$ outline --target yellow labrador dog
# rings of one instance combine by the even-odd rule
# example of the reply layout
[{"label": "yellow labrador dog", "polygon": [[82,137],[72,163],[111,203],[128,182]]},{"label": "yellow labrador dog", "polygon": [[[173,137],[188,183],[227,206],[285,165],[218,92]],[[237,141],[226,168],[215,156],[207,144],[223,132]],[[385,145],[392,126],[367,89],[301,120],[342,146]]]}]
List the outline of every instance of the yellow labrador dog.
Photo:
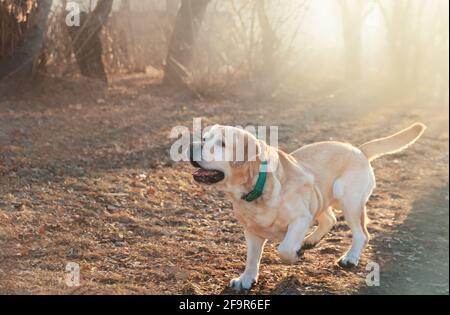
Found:
[{"label": "yellow labrador dog", "polygon": [[[285,153],[256,138],[250,133],[238,128],[216,125],[205,133],[201,143],[196,144],[203,149],[208,146],[213,158],[205,159],[194,159],[195,144],[191,148],[191,161],[194,166],[199,168],[193,175],[197,182],[216,185],[218,189],[228,192],[233,202],[234,215],[243,226],[247,245],[247,260],[245,270],[241,276],[232,280],[230,285],[238,291],[250,289],[258,279],[259,265],[264,245],[267,240],[279,242],[278,253],[282,260],[291,264],[298,260],[301,248],[311,247],[317,244],[330,230],[336,222],[332,208],[342,209],[353,236],[351,248],[340,258],[339,263],[342,267],[357,266],[361,254],[370,239],[366,226],[366,204],[375,186],[375,177],[370,162],[380,156],[401,151],[416,141],[423,133],[426,128],[423,124],[417,123],[394,135],[366,143],[358,148],[346,143],[334,142],[322,142],[305,146],[290,154]],[[244,146],[244,159],[236,159],[238,148]],[[308,228],[317,220],[317,228],[307,237]],[[216,158],[224,154],[232,159]]]}]

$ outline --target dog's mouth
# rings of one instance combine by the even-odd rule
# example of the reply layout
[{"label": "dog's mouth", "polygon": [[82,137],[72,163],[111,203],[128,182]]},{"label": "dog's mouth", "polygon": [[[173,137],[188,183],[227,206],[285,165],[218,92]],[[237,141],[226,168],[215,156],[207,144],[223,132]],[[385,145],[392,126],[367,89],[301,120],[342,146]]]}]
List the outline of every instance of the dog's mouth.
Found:
[{"label": "dog's mouth", "polygon": [[202,168],[199,169],[193,173],[193,176],[194,180],[200,183],[207,184],[215,184],[221,181],[225,178],[225,174],[221,171],[217,170],[209,170]]}]

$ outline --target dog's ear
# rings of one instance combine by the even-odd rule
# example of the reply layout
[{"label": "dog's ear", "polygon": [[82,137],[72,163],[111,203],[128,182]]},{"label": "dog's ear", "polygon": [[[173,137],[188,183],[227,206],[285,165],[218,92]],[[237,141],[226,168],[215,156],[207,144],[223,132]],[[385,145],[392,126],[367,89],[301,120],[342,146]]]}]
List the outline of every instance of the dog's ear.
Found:
[{"label": "dog's ear", "polygon": [[250,134],[246,133],[238,133],[234,139],[234,154],[233,159],[231,162],[231,167],[239,167],[249,162],[253,162],[259,160],[259,156],[261,155],[262,149],[260,141]]},{"label": "dog's ear", "polygon": [[269,163],[268,164],[267,171],[270,173],[275,171],[278,167],[279,166],[280,160],[278,149],[271,146],[265,143],[264,141],[260,141],[261,152],[258,157],[261,161],[265,161]]}]

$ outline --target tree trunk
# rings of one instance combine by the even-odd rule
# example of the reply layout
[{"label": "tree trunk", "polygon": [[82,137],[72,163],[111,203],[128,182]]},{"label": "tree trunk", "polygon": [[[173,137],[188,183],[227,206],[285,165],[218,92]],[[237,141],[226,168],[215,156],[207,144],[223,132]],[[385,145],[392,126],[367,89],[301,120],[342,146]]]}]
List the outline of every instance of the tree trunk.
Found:
[{"label": "tree trunk", "polygon": [[395,94],[401,95],[410,91],[413,73],[412,70],[414,66],[412,62],[414,58],[415,50],[417,46],[413,45],[414,41],[411,41],[411,38],[418,38],[417,29],[414,25],[414,2],[409,0],[401,1],[393,1],[391,5],[391,10],[389,10],[378,0],[378,4],[386,26],[387,33],[387,40],[389,47],[391,66],[391,86]]},{"label": "tree trunk", "polygon": [[45,30],[46,30],[48,17],[52,4],[53,0],[37,0],[37,7],[31,17],[31,20],[24,37],[23,44],[12,56],[5,58],[0,64],[0,80],[13,75],[21,77],[32,77],[34,61],[39,57],[43,46]]},{"label": "tree trunk", "polygon": [[121,19],[123,23],[122,29],[120,31],[120,35],[122,47],[121,48],[124,53],[127,60],[127,64],[129,68],[133,71],[137,71],[138,68],[136,60],[136,54],[135,50],[136,44],[133,27],[132,20],[132,16],[131,5],[130,0],[122,0],[120,10]]},{"label": "tree trunk", "polygon": [[271,96],[275,88],[275,83],[278,79],[276,73],[276,65],[275,54],[279,45],[279,40],[270,22],[266,11],[265,0],[257,0],[256,5],[256,12],[261,30],[262,46],[262,62],[261,73],[259,73],[259,80],[260,84],[257,92],[260,97],[266,98]]},{"label": "tree trunk", "polygon": [[102,58],[103,52],[101,38],[101,32],[112,9],[113,0],[99,0],[95,8],[91,13],[81,12],[80,15],[80,26],[70,26],[68,27],[75,55],[80,71],[83,76],[107,82],[107,78]]},{"label": "tree trunk", "polygon": [[168,85],[181,86],[185,86],[185,80],[189,75],[188,69],[189,69],[193,54],[193,49],[199,28],[204,17],[209,0],[182,0],[181,6],[177,14],[174,28],[169,45],[164,72],[163,84]]}]

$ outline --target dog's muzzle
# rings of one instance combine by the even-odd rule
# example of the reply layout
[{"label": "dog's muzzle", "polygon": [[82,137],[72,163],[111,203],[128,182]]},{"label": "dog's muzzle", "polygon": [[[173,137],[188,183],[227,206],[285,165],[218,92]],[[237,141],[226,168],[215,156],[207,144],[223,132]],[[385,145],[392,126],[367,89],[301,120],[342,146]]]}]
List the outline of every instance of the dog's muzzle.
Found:
[{"label": "dog's muzzle", "polygon": [[195,181],[205,184],[215,184],[225,179],[225,175],[222,171],[216,170],[212,170],[203,168],[199,163],[196,158],[201,158],[202,143],[192,143],[190,146],[190,161],[192,165],[199,169],[192,174]]}]

